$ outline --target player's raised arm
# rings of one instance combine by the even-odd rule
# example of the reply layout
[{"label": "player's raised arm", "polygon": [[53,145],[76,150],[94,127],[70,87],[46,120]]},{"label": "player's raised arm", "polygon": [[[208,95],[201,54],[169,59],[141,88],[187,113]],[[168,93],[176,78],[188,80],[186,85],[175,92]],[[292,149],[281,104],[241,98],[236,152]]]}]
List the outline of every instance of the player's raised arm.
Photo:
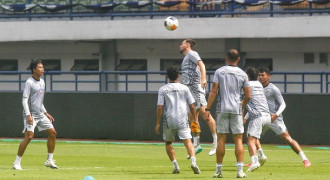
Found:
[{"label": "player's raised arm", "polygon": [[202,60],[199,60],[197,64],[199,66],[201,74],[201,84],[202,88],[203,88],[205,89],[207,85],[206,76],[206,70],[205,65]]}]

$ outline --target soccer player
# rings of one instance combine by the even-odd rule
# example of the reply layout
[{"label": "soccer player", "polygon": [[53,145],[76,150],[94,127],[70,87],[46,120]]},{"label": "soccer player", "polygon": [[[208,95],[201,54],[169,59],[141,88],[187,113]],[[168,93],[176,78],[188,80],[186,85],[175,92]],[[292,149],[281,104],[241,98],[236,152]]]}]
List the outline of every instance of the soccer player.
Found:
[{"label": "soccer player", "polygon": [[163,119],[163,138],[165,142],[166,147],[166,151],[170,160],[172,161],[174,168],[172,172],[174,174],[180,173],[180,169],[177,161],[175,156],[175,152],[173,148],[172,143],[175,139],[175,134],[178,133],[178,137],[183,140],[183,142],[186,148],[191,160],[191,168],[196,175],[201,173],[196,163],[194,148],[191,141],[191,132],[189,127],[188,114],[188,105],[193,117],[193,122],[198,121],[194,104],[194,99],[191,94],[188,88],[184,85],[178,83],[179,74],[178,69],[170,66],[167,70],[167,78],[169,79],[169,83],[165,85],[160,88],[158,93],[157,112],[157,120],[155,128],[155,132],[159,135],[159,130],[161,118]]},{"label": "soccer player", "polygon": [[[291,146],[292,150],[298,154],[301,158],[305,167],[307,167],[311,166],[311,164],[302,150],[298,142],[291,138],[291,137],[284,123],[282,113],[286,107],[285,101],[284,100],[279,89],[273,84],[269,82],[270,80],[270,75],[271,77],[269,70],[264,68],[260,68],[259,70],[258,79],[260,81],[263,86],[265,94],[268,104],[271,115],[271,120],[272,122],[269,127],[284,141]],[[259,141],[258,146],[261,150],[261,146]],[[264,154],[263,152],[258,150],[260,153]]]},{"label": "soccer player", "polygon": [[[209,111],[218,93],[217,116],[217,121],[216,123],[217,127],[218,143],[216,153],[216,171],[213,177],[216,178],[222,178],[222,164],[225,153],[225,146],[227,134],[231,130],[233,137],[235,145],[235,154],[237,162],[237,178],[243,178],[247,177],[243,170],[243,159],[244,157],[243,138],[242,134],[244,133],[243,118],[243,111],[250,99],[250,88],[247,75],[244,71],[240,69],[237,65],[240,59],[238,50],[232,49],[227,52],[226,61],[227,65],[220,68],[215,72],[213,82],[213,86],[209,95],[207,106],[207,117],[211,113]],[[241,93],[242,89],[244,92],[244,98],[241,102]]]},{"label": "soccer player", "polygon": [[39,131],[45,131],[48,136],[47,146],[48,150],[48,156],[44,166],[54,169],[58,169],[53,160],[53,154],[55,147],[56,136],[56,132],[52,123],[55,119],[49,114],[48,114],[43,104],[45,89],[45,85],[44,81],[41,77],[44,73],[44,67],[41,60],[36,60],[31,62],[30,67],[31,73],[32,71],[32,76],[26,81],[25,86],[23,93],[23,98],[22,102],[23,106],[23,110],[24,128],[23,133],[25,133],[25,137],[20,144],[17,155],[12,167],[16,170],[22,170],[21,163],[21,159],[23,155],[26,148],[34,136],[34,130],[37,125]]},{"label": "soccer player", "polygon": [[247,171],[247,172],[251,172],[258,168],[264,164],[266,160],[266,158],[262,156],[258,157],[257,154],[257,141],[260,137],[263,127],[270,124],[271,119],[268,106],[266,97],[265,97],[262,84],[257,80],[258,76],[258,72],[256,68],[249,67],[246,72],[248,76],[251,92],[251,98],[247,106],[247,113],[245,117],[244,121],[249,118],[250,120],[248,126],[247,132],[248,138],[248,147],[249,153],[251,157],[251,164]]},{"label": "soccer player", "polygon": [[[205,89],[207,85],[206,76],[206,71],[205,66],[198,53],[194,50],[196,43],[193,39],[185,39],[180,46],[180,53],[184,54],[185,56],[182,63],[181,70],[182,76],[181,78],[184,85],[188,86],[195,100],[195,107],[197,110],[197,116],[201,113],[202,118],[206,121],[212,134],[213,140],[213,145],[209,153],[210,157],[216,153],[217,141],[216,128],[215,121],[212,116],[205,116],[205,110],[207,103],[205,96]],[[191,122],[191,129],[193,136],[193,141],[195,149],[196,154],[202,151],[200,144],[200,127],[198,121],[197,123]]]}]

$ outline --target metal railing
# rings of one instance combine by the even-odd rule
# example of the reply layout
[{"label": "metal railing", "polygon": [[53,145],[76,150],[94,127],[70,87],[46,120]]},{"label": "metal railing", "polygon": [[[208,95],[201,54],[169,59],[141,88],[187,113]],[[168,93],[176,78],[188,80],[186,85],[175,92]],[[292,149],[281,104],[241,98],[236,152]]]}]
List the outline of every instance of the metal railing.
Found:
[{"label": "metal railing", "polygon": [[[189,4],[185,8],[181,8],[161,7],[156,8],[156,7],[153,3],[158,1],[150,0],[150,4],[141,8],[131,8],[127,7],[115,8],[105,11],[98,12],[97,10],[85,9],[81,10],[80,6],[83,7],[87,5],[77,4],[72,0],[68,0],[65,5],[71,5],[70,9],[61,10],[57,12],[48,12],[44,11],[38,6],[34,9],[26,11],[21,11],[15,12],[4,10],[0,13],[0,18],[5,19],[24,18],[28,20],[44,18],[67,18],[70,20],[77,18],[108,18],[112,20],[119,17],[147,17],[152,19],[156,16],[166,16],[170,15],[181,16],[186,16],[191,18],[202,17],[238,17],[242,15],[265,15],[272,17],[275,15],[281,15],[290,14],[291,17],[295,14],[299,15],[304,14],[311,16],[314,14],[330,14],[330,3],[319,4],[315,4],[305,1],[298,4],[290,5],[279,5],[267,2],[269,3],[258,5],[247,5],[233,1],[223,1],[223,3],[213,3],[211,1],[188,0]],[[201,5],[197,3],[210,2],[209,4]],[[29,4],[33,2],[32,0],[28,0],[26,4]],[[114,3],[114,0],[109,0],[108,3]],[[299,6],[301,3],[305,4]],[[181,2],[185,4],[185,1]]]},{"label": "metal railing", "polygon": [[[58,71],[48,71],[42,78],[44,79],[46,86],[46,91],[51,92],[131,92],[135,93],[140,92],[157,92],[159,88],[168,82],[164,71],[72,71],[68,72]],[[329,87],[330,85],[330,72],[272,72],[271,82],[277,85],[283,93],[330,93]],[[23,91],[25,82],[31,75],[31,73],[27,71],[0,71],[0,91],[20,92]],[[209,71],[207,74],[208,83],[207,88],[207,92],[211,91],[213,76],[214,72]]]}]

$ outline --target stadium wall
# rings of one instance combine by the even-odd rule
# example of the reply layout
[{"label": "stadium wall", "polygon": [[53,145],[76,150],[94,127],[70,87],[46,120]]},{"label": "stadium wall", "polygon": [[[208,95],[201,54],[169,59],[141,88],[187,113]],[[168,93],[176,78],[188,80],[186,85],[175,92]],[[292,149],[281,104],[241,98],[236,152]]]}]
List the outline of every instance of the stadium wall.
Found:
[{"label": "stadium wall", "polygon": [[[155,135],[154,130],[156,119],[156,110],[157,94],[106,93],[47,93],[45,97],[45,106],[48,112],[53,115],[56,121],[54,124],[60,138],[95,139],[137,140],[162,140],[162,135]],[[319,145],[330,145],[329,126],[329,121],[330,115],[327,108],[330,101],[330,95],[314,94],[285,94],[284,97],[287,107],[284,113],[284,120],[292,137],[297,140],[300,144]],[[0,107],[1,126],[0,127],[0,137],[23,137],[22,131],[23,127],[22,116],[21,93],[0,93],[1,102]],[[262,138],[262,143],[283,143],[270,129]],[[206,123],[200,118],[202,129],[201,142],[211,142],[212,138]],[[46,137],[44,133],[36,132],[36,137]],[[227,142],[232,142],[231,136]],[[212,111],[214,115],[214,105]]]},{"label": "stadium wall", "polygon": [[[179,40],[170,39],[166,40],[155,39],[153,40],[122,40],[94,41],[56,41],[34,42],[14,42],[0,43],[0,60],[5,59],[18,59],[18,70],[23,71],[27,69],[31,60],[36,58],[45,59],[60,59],[61,63],[62,71],[69,71],[74,64],[74,59],[92,59],[99,60],[100,67],[99,69],[105,71],[110,70],[114,70],[119,63],[120,59],[147,59],[148,71],[160,71],[160,59],[182,59],[183,57],[179,52],[179,45],[186,36]],[[329,38],[275,38],[271,39],[259,38],[246,38],[242,39],[238,39],[239,43],[238,47],[229,46],[231,39],[198,39],[196,49],[199,53],[202,59],[209,58],[224,58],[227,49],[232,48],[238,48],[245,59],[273,59],[273,71],[303,71],[307,72],[314,71],[330,71],[329,60],[325,63],[321,63],[319,57],[319,53],[326,53],[330,58],[330,43]],[[304,53],[315,53],[315,59],[314,63],[304,64]]]},{"label": "stadium wall", "polygon": [[326,16],[310,16],[306,17],[287,17],[283,18],[279,17],[269,18],[179,18],[179,28],[174,32],[167,31],[163,26],[164,18],[158,19],[139,19],[106,21],[98,20],[64,21],[32,21],[0,22],[1,33],[0,36],[0,42],[21,41],[42,41],[49,40],[53,41],[60,40],[98,40],[121,39],[182,39],[182,37],[189,37],[197,39],[228,38],[272,38],[315,37],[330,37],[330,19]]}]

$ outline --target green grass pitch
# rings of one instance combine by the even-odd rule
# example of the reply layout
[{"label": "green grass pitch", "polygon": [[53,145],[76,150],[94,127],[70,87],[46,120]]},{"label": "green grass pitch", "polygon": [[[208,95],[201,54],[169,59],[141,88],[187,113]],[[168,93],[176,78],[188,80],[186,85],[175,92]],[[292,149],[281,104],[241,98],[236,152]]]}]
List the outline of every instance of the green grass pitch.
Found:
[{"label": "green grass pitch", "polygon": [[[167,156],[163,143],[134,143],[100,142],[84,141],[80,142],[70,141],[58,141],[56,147],[54,157],[60,169],[55,170],[44,167],[44,163],[46,159],[46,144],[44,140],[31,142],[26,151],[22,159],[22,163],[23,171],[18,171],[12,170],[11,167],[16,155],[18,146],[20,141],[16,140],[0,140],[0,179],[13,179],[36,180],[40,179],[77,180],[82,180],[87,176],[93,176],[96,180],[119,179],[211,179],[215,169],[215,156],[208,156],[211,145],[204,145],[203,152],[197,155],[197,163],[203,173],[199,175],[195,175],[190,168],[190,160],[186,160],[186,151],[183,145],[180,143],[174,145],[178,162],[181,170],[180,174],[171,174],[172,169],[172,165]],[[265,164],[265,165],[253,172],[247,173],[249,179],[255,179],[279,180],[294,179],[300,180],[304,179],[313,180],[318,179],[323,180],[330,179],[330,147],[325,147],[321,148],[302,146],[303,150],[312,163],[312,167],[308,168],[304,168],[299,156],[286,146],[263,145],[263,148],[269,160]],[[236,179],[236,172],[234,152],[232,144],[226,147],[226,154],[223,165],[223,175],[225,179]],[[245,145],[245,163],[251,162],[247,150]],[[246,166],[243,171],[247,171]]]}]

